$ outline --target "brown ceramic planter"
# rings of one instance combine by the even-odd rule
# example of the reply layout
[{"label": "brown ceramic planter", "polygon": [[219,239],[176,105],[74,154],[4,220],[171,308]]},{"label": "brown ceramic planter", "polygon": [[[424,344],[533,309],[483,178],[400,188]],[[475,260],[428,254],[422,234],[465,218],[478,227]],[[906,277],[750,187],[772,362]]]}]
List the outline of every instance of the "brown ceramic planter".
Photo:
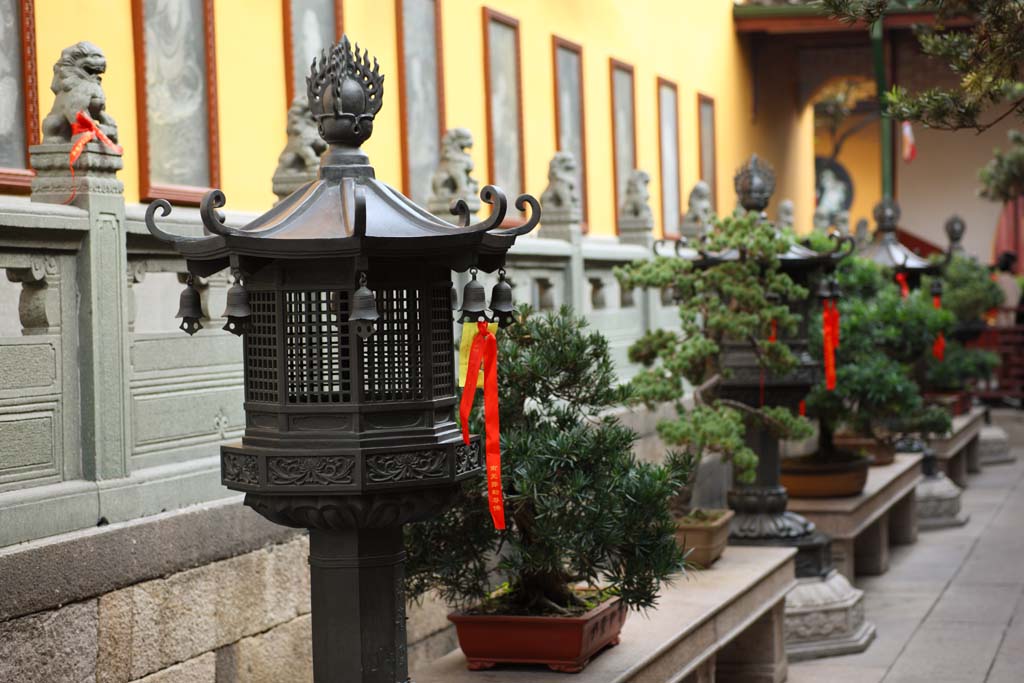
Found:
[{"label": "brown ceramic planter", "polygon": [[730,522],[734,515],[732,510],[714,511],[725,513],[713,522],[697,523],[676,519],[676,542],[685,551],[690,551],[686,561],[700,568],[708,568],[721,556],[728,542]]},{"label": "brown ceramic planter", "polygon": [[467,668],[471,670],[489,669],[499,663],[542,664],[556,671],[575,673],[581,671],[593,656],[606,646],[618,644],[620,631],[627,615],[626,605],[618,597],[614,597],[579,617],[516,616],[508,615],[485,615],[452,613],[447,616],[455,625],[460,646],[467,660]]},{"label": "brown ceramic planter", "polygon": [[971,398],[969,393],[964,391],[957,392],[926,392],[922,395],[927,402],[947,408],[953,416],[959,416],[969,413],[971,408]]},{"label": "brown ceramic planter", "polygon": [[896,450],[892,444],[883,442],[871,437],[860,436],[852,435],[834,435],[832,441],[833,445],[837,448],[870,456],[872,460],[871,465],[876,466],[888,465],[894,463]]},{"label": "brown ceramic planter", "polygon": [[867,457],[845,452],[839,452],[827,458],[817,455],[783,459],[781,469],[780,483],[785,487],[791,497],[808,498],[841,497],[858,495],[864,488],[871,459]]}]

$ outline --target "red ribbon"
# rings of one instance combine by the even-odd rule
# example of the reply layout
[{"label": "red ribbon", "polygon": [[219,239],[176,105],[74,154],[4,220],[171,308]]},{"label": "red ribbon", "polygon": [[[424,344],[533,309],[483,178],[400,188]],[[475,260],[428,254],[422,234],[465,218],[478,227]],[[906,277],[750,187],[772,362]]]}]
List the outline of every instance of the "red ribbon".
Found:
[{"label": "red ribbon", "polygon": [[[946,343],[944,335],[940,330],[933,343],[932,352],[935,359],[941,363],[944,359],[944,354]],[[933,305],[936,310],[941,309],[941,296],[933,296]]]},{"label": "red ribbon", "polygon": [[909,287],[906,274],[902,272],[897,272],[895,276],[895,281],[899,284],[902,298],[907,298],[909,294]]},{"label": "red ribbon", "polygon": [[500,434],[497,382],[497,344],[495,336],[490,333],[486,322],[478,322],[478,334],[474,337],[470,351],[466,380],[460,403],[460,418],[464,442],[469,445],[469,419],[474,400],[481,363],[484,367],[484,404],[486,433],[485,440],[487,486],[489,507],[495,528],[500,530],[506,528],[505,521],[501,475]]},{"label": "red ribbon", "polygon": [[830,299],[824,299],[823,304],[822,322],[823,344],[823,354],[826,389],[830,391],[835,390],[836,384],[835,350],[838,346],[838,311],[835,302]]},{"label": "red ribbon", "polygon": [[[763,407],[765,400],[765,371],[763,366],[760,371],[759,396],[759,405]],[[770,333],[768,339],[768,343],[775,343],[777,340],[777,320],[772,318],[770,325]]]},{"label": "red ribbon", "polygon": [[806,404],[805,400],[800,400],[798,407],[798,411],[800,416],[806,416]]},{"label": "red ribbon", "polygon": [[69,167],[72,179],[72,194],[63,204],[70,204],[76,195],[76,188],[74,183],[75,173],[74,166],[84,151],[87,144],[96,138],[107,147],[118,154],[123,152],[122,148],[114,142],[102,132],[94,120],[87,115],[83,109],[76,114],[76,119],[71,126],[71,137],[82,135],[74,142],[69,155]]}]

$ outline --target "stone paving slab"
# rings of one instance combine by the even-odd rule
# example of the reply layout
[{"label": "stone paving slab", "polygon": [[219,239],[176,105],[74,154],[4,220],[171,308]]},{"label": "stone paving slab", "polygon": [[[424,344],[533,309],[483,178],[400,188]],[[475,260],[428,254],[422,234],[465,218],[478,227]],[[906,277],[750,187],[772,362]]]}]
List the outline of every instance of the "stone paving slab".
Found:
[{"label": "stone paving slab", "polygon": [[893,549],[888,574],[858,579],[856,585],[865,591],[865,616],[877,625],[877,639],[865,653],[790,664],[788,680],[792,683],[1017,683],[1024,681],[1024,536],[1020,532],[1024,508],[1024,411],[993,411],[994,422],[1007,430],[1012,451],[1018,461],[972,475],[963,498],[964,510],[971,514],[970,522],[962,527],[938,530],[920,536],[916,545]]}]

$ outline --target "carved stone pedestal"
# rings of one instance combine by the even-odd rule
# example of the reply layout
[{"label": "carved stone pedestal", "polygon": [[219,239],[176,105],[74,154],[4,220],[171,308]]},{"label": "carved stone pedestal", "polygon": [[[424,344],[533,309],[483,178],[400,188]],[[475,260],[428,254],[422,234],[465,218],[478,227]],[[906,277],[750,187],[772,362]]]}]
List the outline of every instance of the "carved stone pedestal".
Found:
[{"label": "carved stone pedestal", "polygon": [[942,472],[940,471],[926,477],[922,482],[917,485],[915,493],[917,499],[918,521],[920,529],[933,529],[965,525],[969,519],[969,515],[961,511],[961,502],[962,490]]},{"label": "carved stone pedestal", "polygon": [[982,466],[997,464],[1007,464],[1016,462],[1017,457],[1010,454],[1008,436],[1004,429],[996,425],[987,425],[982,427],[979,438],[978,451],[979,460]]},{"label": "carved stone pedestal", "polygon": [[876,630],[874,624],[864,619],[863,600],[863,591],[854,588],[844,576],[834,569],[824,577],[799,578],[797,584],[787,595],[785,605],[785,641],[787,656],[792,661],[848,654],[864,651],[874,639]]}]

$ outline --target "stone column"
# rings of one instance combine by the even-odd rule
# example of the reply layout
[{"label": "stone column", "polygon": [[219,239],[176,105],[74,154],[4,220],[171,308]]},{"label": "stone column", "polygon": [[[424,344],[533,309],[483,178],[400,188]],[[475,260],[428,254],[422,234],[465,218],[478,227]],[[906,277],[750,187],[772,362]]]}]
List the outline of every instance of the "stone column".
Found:
[{"label": "stone column", "polygon": [[582,208],[580,191],[577,185],[577,162],[571,152],[558,151],[549,163],[548,186],[541,196],[542,215],[540,233],[541,237],[566,241],[572,246],[565,281],[566,286],[565,299],[577,313],[583,313],[588,288],[582,251]]},{"label": "stone column", "polygon": [[86,211],[89,218],[89,228],[78,253],[79,333],[83,462],[85,476],[96,479],[119,478],[128,474],[127,454],[130,450],[128,426],[128,362],[126,254],[123,185],[115,176],[123,166],[120,154],[96,142],[89,142],[71,174],[69,166],[70,143],[47,143],[30,148],[31,165],[38,175],[32,182],[31,197],[32,202],[69,203]]}]

